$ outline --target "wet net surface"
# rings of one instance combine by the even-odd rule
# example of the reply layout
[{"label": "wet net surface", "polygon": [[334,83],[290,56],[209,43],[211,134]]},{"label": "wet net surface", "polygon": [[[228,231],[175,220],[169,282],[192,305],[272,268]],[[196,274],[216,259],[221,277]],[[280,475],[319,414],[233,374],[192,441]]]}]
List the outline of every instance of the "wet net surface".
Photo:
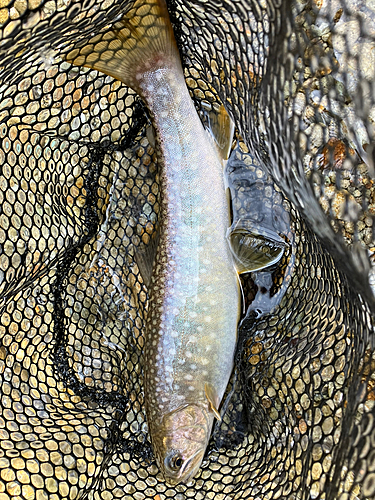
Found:
[{"label": "wet net surface", "polygon": [[106,75],[66,63],[63,57],[78,39],[84,40],[116,20],[130,7],[130,2],[0,2],[0,140],[0,247],[1,299],[0,336],[0,499],[145,499],[308,498],[375,499],[373,305],[368,272],[375,245],[373,235],[374,194],[373,125],[375,119],[374,84],[374,10],[371,2],[314,1],[310,2],[169,2],[169,8],[191,93],[204,121],[207,108],[224,102],[245,142],[235,141],[227,169],[232,198],[233,221],[249,218],[257,230],[272,229],[287,243],[281,260],[271,268],[242,277],[245,298],[235,370],[225,398],[222,424],[216,424],[202,468],[192,483],[171,488],[163,480],[153,460],[144,411],[142,380],[143,329],[148,296],[134,259],[134,249],[146,245],[157,227],[159,194],[156,155],[146,136],[147,114],[135,93]]}]

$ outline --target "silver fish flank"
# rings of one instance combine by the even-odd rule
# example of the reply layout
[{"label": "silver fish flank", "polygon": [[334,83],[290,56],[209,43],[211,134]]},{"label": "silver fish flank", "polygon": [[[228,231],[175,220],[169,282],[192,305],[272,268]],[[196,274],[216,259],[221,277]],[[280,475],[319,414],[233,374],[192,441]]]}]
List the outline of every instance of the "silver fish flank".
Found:
[{"label": "silver fish flank", "polygon": [[[145,336],[145,354],[144,385],[147,422],[156,459],[166,481],[172,484],[188,481],[195,476],[201,466],[215,417],[220,419],[219,408],[232,371],[240,300],[238,280],[226,238],[229,216],[223,176],[223,161],[214,142],[202,125],[187,89],[177,48],[165,3],[160,0],[136,1],[130,12],[107,32],[96,37],[85,47],[71,52],[67,58],[75,64],[88,66],[108,74],[122,81],[132,88],[142,97],[148,108],[156,134],[156,146],[160,176],[161,200],[159,238],[151,276],[143,264],[148,258],[138,258],[140,270],[149,288],[149,304]],[[230,141],[230,126],[227,140]]]}]

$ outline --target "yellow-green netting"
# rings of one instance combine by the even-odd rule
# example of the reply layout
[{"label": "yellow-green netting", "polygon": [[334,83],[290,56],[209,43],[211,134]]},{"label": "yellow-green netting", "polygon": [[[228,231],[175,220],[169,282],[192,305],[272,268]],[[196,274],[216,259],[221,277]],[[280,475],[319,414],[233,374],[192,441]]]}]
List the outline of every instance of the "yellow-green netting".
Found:
[{"label": "yellow-green netting", "polygon": [[374,301],[371,289],[374,239],[375,6],[368,0],[279,0],[169,0],[168,6],[191,96],[205,125],[208,111],[223,103],[235,122],[236,134],[226,172],[231,192],[233,221],[251,221],[256,243],[282,247],[282,256],[273,266],[241,277],[244,296],[234,371],[222,407],[222,423],[216,422],[202,467],[193,481],[170,488],[156,467],[148,434],[143,395],[144,326],[148,296],[134,257],[135,250],[147,244],[157,228],[159,212],[159,181],[156,155],[147,133],[150,118],[140,98],[122,83],[91,69],[69,65],[64,55],[119,20],[132,1],[0,1],[0,500],[147,499],[351,500],[375,498],[375,368],[373,332]]}]

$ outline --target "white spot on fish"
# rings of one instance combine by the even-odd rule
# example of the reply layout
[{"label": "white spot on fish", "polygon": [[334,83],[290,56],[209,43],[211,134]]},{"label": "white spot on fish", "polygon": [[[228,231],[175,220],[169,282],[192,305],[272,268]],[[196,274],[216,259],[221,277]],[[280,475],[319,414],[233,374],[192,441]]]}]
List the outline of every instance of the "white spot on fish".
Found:
[{"label": "white spot on fish", "polygon": [[194,386],[190,386],[189,385],[188,390],[193,391],[195,391],[195,387]]},{"label": "white spot on fish", "polygon": [[191,358],[192,356],[192,354],[189,350],[188,352],[187,350],[186,355],[187,358]]},{"label": "white spot on fish", "polygon": [[193,376],[190,374],[186,374],[184,377],[185,380],[193,380]]},{"label": "white spot on fish", "polygon": [[204,321],[208,323],[211,322],[212,319],[211,316],[205,316]]}]

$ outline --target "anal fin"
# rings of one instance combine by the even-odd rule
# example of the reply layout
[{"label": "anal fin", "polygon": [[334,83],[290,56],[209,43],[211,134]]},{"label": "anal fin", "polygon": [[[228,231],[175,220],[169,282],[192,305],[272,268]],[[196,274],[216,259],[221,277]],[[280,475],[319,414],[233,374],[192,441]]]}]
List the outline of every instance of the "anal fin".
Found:
[{"label": "anal fin", "polygon": [[224,160],[228,160],[230,154],[234,132],[234,124],[225,109],[223,105],[221,105],[218,111],[212,110],[207,113],[209,127],[209,131],[213,138],[220,157]]}]

